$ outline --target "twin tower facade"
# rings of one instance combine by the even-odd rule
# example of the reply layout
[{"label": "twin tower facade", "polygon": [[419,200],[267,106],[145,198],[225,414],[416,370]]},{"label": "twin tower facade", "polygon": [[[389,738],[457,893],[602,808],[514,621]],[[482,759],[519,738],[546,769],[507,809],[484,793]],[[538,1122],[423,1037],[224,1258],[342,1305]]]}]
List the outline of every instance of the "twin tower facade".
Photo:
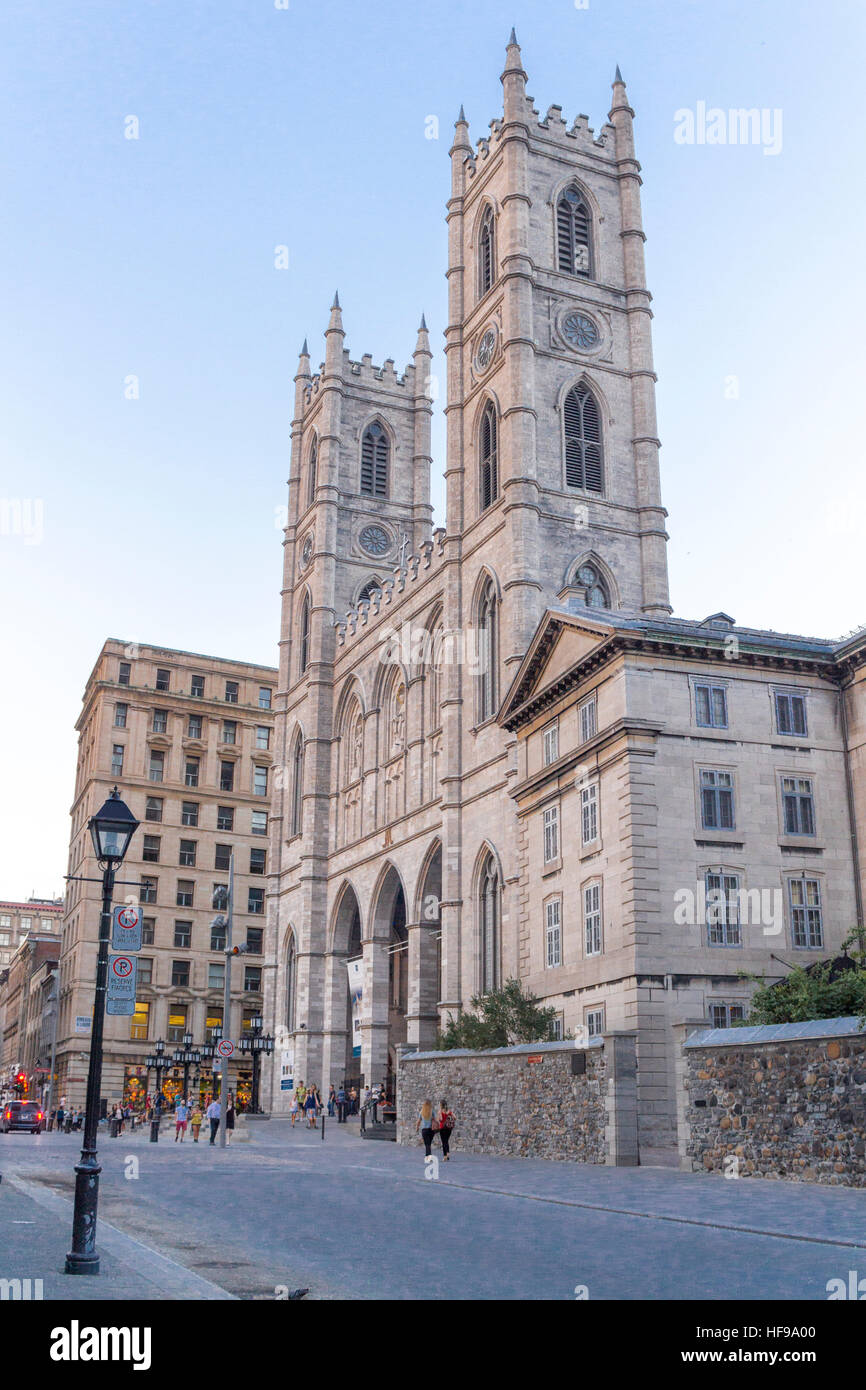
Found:
[{"label": "twin tower facade", "polygon": [[536,891],[521,873],[522,833],[511,791],[518,773],[517,739],[497,717],[546,610],[563,606],[663,619],[669,614],[665,520],[660,494],[650,310],[632,110],[618,69],[608,121],[597,136],[582,115],[569,126],[556,105],[542,118],[527,93],[520,49],[512,31],[503,74],[503,110],[473,147],[461,108],[452,145],[448,267],[446,523],[434,532],[430,496],[432,398],[428,331],[423,317],[411,363],[403,373],[349,355],[337,296],[325,336],[325,360],[315,373],[305,342],[295,380],[277,711],[277,782],[272,805],[266,1010],[277,1031],[270,1103],[276,1113],[288,1107],[290,1082],[385,1081],[401,1045],[429,1046],[442,1022],[479,992],[527,972],[526,899]]}]

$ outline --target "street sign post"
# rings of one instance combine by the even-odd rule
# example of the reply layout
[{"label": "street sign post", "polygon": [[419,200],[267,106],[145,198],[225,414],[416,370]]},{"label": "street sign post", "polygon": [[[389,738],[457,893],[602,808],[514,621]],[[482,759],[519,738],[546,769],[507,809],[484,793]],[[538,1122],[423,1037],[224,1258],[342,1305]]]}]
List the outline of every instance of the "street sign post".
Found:
[{"label": "street sign post", "polygon": [[106,1012],[110,1015],[133,1015],[135,1011],[136,993],[136,978],[137,970],[135,957],[127,954],[110,954],[108,962],[108,979],[106,997]]},{"label": "street sign post", "polygon": [[215,1047],[216,1054],[221,1058],[227,1060],[231,1057],[235,1049],[235,1044],[230,1040],[226,1038],[221,1038]]},{"label": "street sign post", "polygon": [[142,915],[140,907],[127,904],[115,906],[112,917],[111,950],[123,952],[138,952],[142,946]]}]

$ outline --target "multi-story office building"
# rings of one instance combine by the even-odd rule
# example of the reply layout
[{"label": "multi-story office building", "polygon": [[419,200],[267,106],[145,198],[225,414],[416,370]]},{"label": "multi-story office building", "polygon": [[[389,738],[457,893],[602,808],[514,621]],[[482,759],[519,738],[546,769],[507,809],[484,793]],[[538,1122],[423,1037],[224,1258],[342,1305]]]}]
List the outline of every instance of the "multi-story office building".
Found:
[{"label": "multi-story office building", "polygon": [[32,929],[23,937],[8,966],[0,970],[0,1095],[22,1095],[29,1099],[42,1100],[49,1075],[55,1002],[55,984],[60,944],[59,921],[54,925],[49,918],[44,918],[48,929]]},{"label": "multi-story office building", "polygon": [[[141,901],[145,940],[138,958],[136,1010],[132,1017],[106,1016],[102,1096],[109,1104],[122,1098],[137,1100],[157,1079],[143,1064],[159,1038],[171,1055],[188,1032],[196,1043],[211,1040],[215,1027],[236,1040],[261,1008],[270,785],[272,778],[273,693],[277,674],[273,668],[109,639],[104,646],[88,680],[78,724],[79,746],[69,857],[69,889],[61,939],[58,1059],[59,1090],[74,1105],[84,1100],[100,914],[101,878],[87,826],[115,784],[140,824],[118,876],[114,902]],[[231,854],[234,858],[234,944],[245,943],[249,951],[233,960],[231,1018],[223,1019],[226,932],[212,926],[214,888],[228,883]],[[250,1089],[250,1063],[232,1062],[230,1077],[241,1103]],[[182,1084],[182,1068],[163,1078],[163,1090],[171,1096]],[[202,1098],[212,1086],[210,1065],[202,1068],[199,1081]]]},{"label": "multi-story office building", "polygon": [[63,899],[50,899],[32,898],[24,902],[0,901],[0,969],[8,965],[21,942],[30,932],[50,933],[59,930],[63,915]]}]

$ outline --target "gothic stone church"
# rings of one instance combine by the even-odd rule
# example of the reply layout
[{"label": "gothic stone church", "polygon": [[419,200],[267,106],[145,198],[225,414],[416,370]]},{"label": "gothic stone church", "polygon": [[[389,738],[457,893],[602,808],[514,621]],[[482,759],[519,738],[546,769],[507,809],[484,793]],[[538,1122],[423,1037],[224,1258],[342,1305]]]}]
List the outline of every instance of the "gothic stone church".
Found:
[{"label": "gothic stone church", "polygon": [[[863,633],[841,644],[740,628],[723,612],[695,622],[671,617],[659,472],[650,310],[632,110],[618,69],[608,121],[597,136],[582,115],[569,127],[555,104],[542,119],[527,92],[520,50],[512,32],[503,73],[503,111],[473,148],[462,109],[452,145],[448,267],[446,527],[432,529],[430,347],[424,319],[406,371],[349,356],[337,297],[325,336],[325,361],[314,374],[305,342],[295,380],[277,711],[278,774],[272,800],[266,1013],[278,1036],[270,1082],[272,1111],[288,1109],[288,1081],[381,1081],[393,1072],[399,1048],[430,1047],[441,1022],[477,995],[514,976],[557,1012],[557,1031],[579,1035],[636,1030],[642,1143],[669,1144],[674,1122],[675,1024],[702,1019],[726,1027],[744,1014],[751,988],[743,972],[779,977],[790,963],[833,955],[861,912],[857,827],[865,822]],[[361,958],[363,994],[354,1030],[346,962]]]}]

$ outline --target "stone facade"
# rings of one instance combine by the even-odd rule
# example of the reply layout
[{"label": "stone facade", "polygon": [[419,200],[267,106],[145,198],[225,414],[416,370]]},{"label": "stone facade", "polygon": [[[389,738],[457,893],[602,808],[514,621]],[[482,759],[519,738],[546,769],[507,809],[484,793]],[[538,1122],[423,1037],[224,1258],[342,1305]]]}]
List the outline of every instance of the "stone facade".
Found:
[{"label": "stone facade", "polygon": [[815,1022],[739,1029],[720,1036],[718,1030],[694,1032],[684,1043],[680,1065],[680,1142],[683,1165],[690,1170],[861,1187],[866,1187],[866,1036],[855,1017]]},{"label": "stone facade", "polygon": [[[632,1163],[626,1114],[628,1107],[628,1075],[620,1075],[621,1109],[616,1116],[617,1085],[613,1037],[580,1050],[571,1043],[517,1046],[485,1052],[465,1050],[402,1055],[398,1074],[398,1143],[422,1145],[414,1126],[425,1098],[437,1108],[443,1098],[458,1117],[451,1143],[455,1151],[564,1160],[596,1164]],[[634,1056],[633,1039],[625,1038],[625,1052]],[[579,1054],[582,1071],[574,1075],[573,1064]],[[634,1111],[630,1112],[630,1129],[636,1134]]]}]

